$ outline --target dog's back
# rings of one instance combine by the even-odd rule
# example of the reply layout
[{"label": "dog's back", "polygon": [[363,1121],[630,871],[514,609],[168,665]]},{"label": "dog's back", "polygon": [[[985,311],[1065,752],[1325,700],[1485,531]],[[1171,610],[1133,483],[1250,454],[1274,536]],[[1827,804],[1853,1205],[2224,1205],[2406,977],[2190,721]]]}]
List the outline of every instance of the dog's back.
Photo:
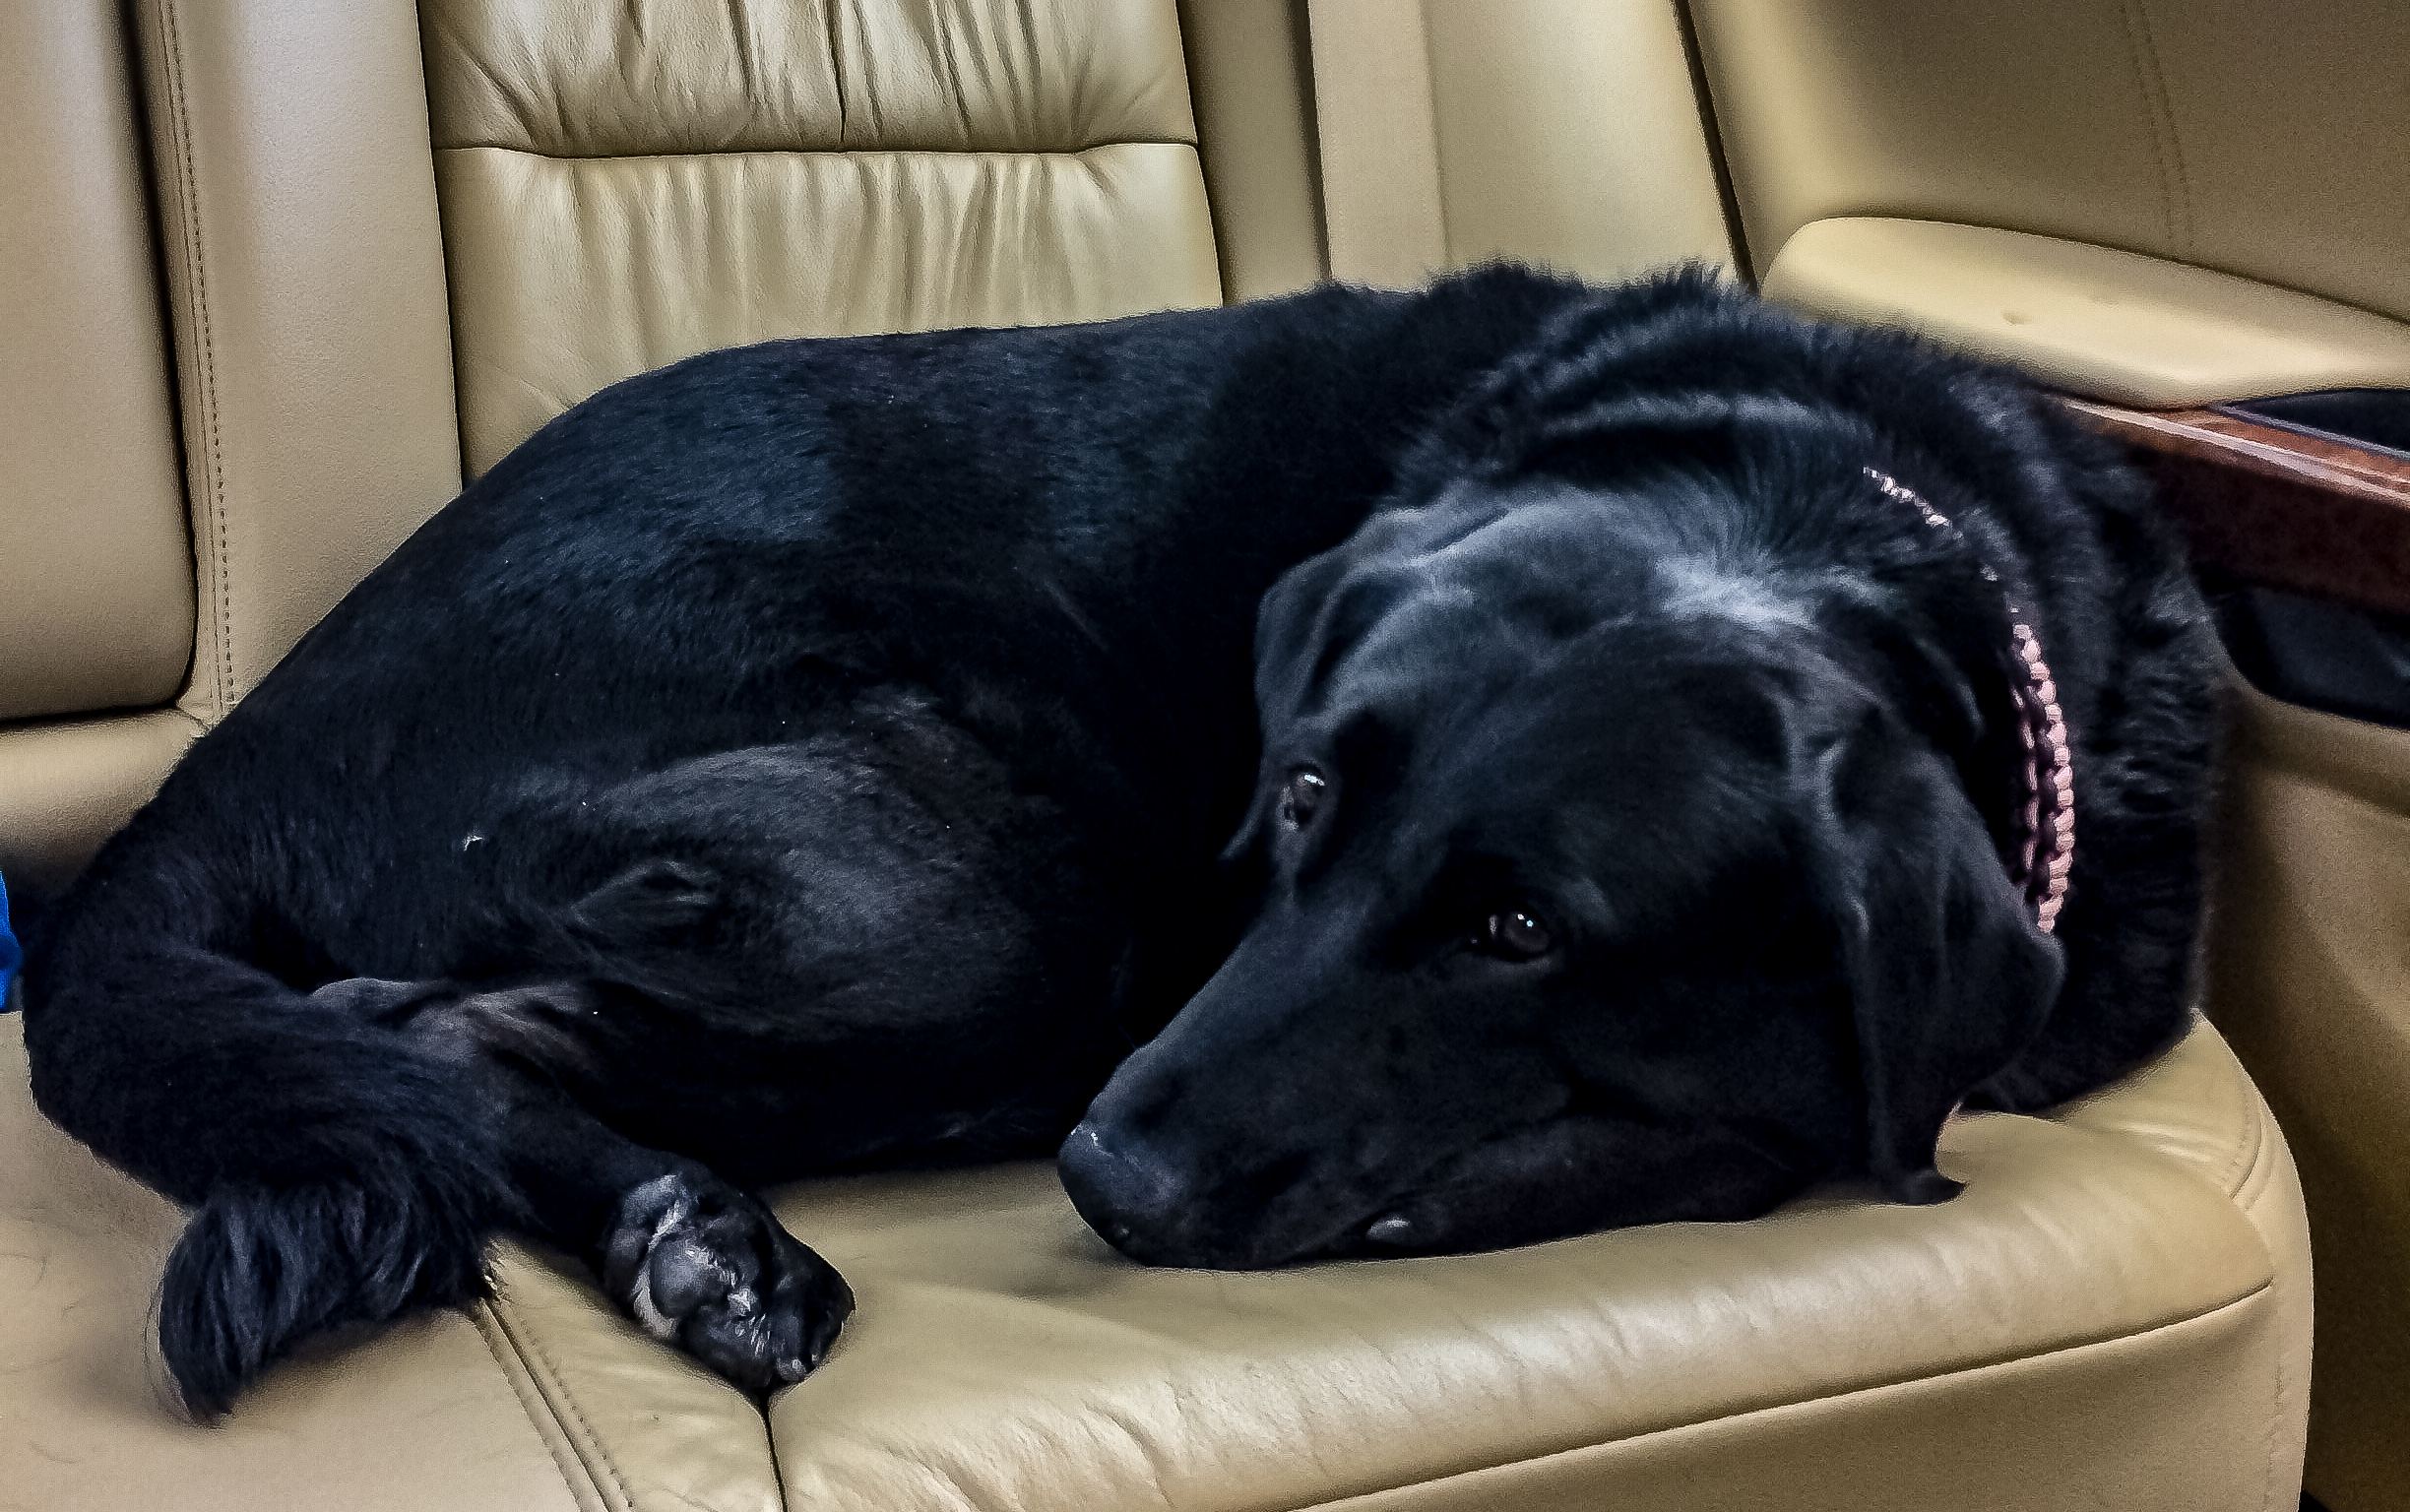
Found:
[{"label": "dog's back", "polygon": [[[211,1408],[304,1333],[475,1293],[483,1235],[529,1214],[500,1127],[435,1040],[393,1032],[419,999],[341,984],[593,975],[655,943],[641,999],[703,1011],[723,1032],[878,1048],[889,1088],[840,1062],[793,1092],[829,1094],[801,1132],[722,1153],[740,1168],[797,1171],[929,1140],[1045,1081],[1016,1137],[1058,1135],[1119,1049],[1173,1009],[1229,937],[1202,879],[1244,799],[1253,763],[1248,649],[1256,598],[1285,566],[1343,537],[1388,484],[1393,454],[1428,414],[1563,306],[1592,296],[1577,285],[1501,271],[1414,297],[1330,288],[1268,305],[1139,318],[1092,327],[779,344],[708,355],[608,390],[549,425],[436,517],[356,589],[187,760],[72,892],[28,977],[27,1029],[37,1100],[71,1133],[197,1213],[169,1267],[160,1324],[169,1361],[196,1407]],[[964,920],[946,901],[884,922],[918,957],[857,951],[729,976],[706,942],[732,890],[755,882],[763,809],[706,806],[678,839],[714,876],[638,870],[577,821],[631,781],[733,752],[800,751],[797,783],[897,783],[897,803],[943,826],[948,784],[984,782],[1046,802],[1046,823],[998,823],[974,875],[1029,909]],[[946,958],[1021,928],[1017,970],[978,991],[1004,1023],[889,1050],[876,1004],[837,991],[824,1031],[757,1021],[812,1013],[817,972],[967,990]],[[695,1104],[652,1033],[598,1047],[638,1062],[605,1069],[623,1122],[643,1128]],[[864,724],[857,695],[898,683],[923,691],[943,729],[889,711]],[[1091,1036],[1066,1075],[1047,1016],[1063,1012]],[[764,1108],[731,1097],[721,1120],[734,1144]],[[539,1028],[487,1007],[480,1033],[528,1038]],[[968,743],[992,769],[961,778],[949,740]],[[1047,888],[1079,866],[1086,914]],[[1123,1024],[1079,998],[1110,992]],[[811,1136],[851,1121],[834,1149]]]}]

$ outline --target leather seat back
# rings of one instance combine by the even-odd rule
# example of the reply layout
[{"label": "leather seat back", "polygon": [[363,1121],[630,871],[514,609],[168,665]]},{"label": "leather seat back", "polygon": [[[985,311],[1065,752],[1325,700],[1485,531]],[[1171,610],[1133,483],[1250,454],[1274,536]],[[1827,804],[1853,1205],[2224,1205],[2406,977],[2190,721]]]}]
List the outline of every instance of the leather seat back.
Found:
[{"label": "leather seat back", "polygon": [[113,8],[94,0],[64,0],[42,25],[32,7],[0,14],[0,128],[11,148],[0,159],[0,325],[11,333],[0,356],[0,471],[12,497],[0,527],[0,721],[161,703],[180,687],[190,651],[192,591],[161,329],[125,62]]},{"label": "leather seat back", "polygon": [[[6,414],[0,432],[12,492],[0,510],[0,869],[32,893],[61,886],[206,726],[226,713],[347,590],[472,476],[556,411],[609,382],[706,347],[790,335],[1071,320],[1286,291],[1327,277],[1306,0],[1070,0],[1028,6],[985,0],[767,0],[737,9],[689,0],[135,0],[130,67],[121,12],[96,0],[63,0],[0,17],[10,159],[8,241]],[[1708,145],[1674,15],[1651,1],[1529,0],[1477,8],[1399,0],[1427,22],[1433,60],[1422,112],[1435,137],[1448,264],[1517,255],[1601,279],[1683,259],[1731,261]],[[148,118],[148,184],[134,123]]]},{"label": "leather seat back", "polygon": [[826,0],[768,0],[736,9],[701,0],[651,0],[635,8],[598,7],[575,0],[431,0],[423,9],[429,97],[452,289],[466,463],[478,473],[558,410],[611,382],[708,348],[785,336],[1091,320],[1162,307],[1218,303],[1222,295],[1175,15],[1171,0],[1004,7],[965,0],[900,0],[853,7]]},{"label": "leather seat back", "polygon": [[192,653],[195,598],[162,317],[133,113],[130,68],[116,7],[105,0],[61,0],[0,11],[0,870],[34,892],[63,881],[97,836],[121,821],[184,742],[176,727],[94,716],[167,702],[181,688]]}]

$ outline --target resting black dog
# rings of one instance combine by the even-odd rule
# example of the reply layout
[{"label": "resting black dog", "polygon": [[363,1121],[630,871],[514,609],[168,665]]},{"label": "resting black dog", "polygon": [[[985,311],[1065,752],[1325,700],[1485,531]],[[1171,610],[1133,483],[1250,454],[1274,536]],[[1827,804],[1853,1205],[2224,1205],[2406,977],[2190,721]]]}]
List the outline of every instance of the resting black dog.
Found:
[{"label": "resting black dog", "polygon": [[[1934,1137],[1962,1098],[2031,1108],[2100,1084],[2180,1034],[2196,900],[2193,816],[2209,731],[2200,606],[2125,471],[2010,378],[1893,337],[1808,326],[1691,274],[1611,292],[1498,269],[1403,296],[1330,287],[1277,302],[1074,328],[774,344],[702,357],[611,389],[550,424],[412,537],[194,751],[67,899],[29,978],[27,1029],[41,1106],[99,1153],[194,1210],[162,1290],[161,1344],[189,1404],[210,1413],[304,1334],[476,1294],[484,1238],[520,1227],[587,1252],[614,1300],[738,1383],[767,1390],[816,1363],[851,1304],[846,1286],[744,1188],[808,1171],[1061,1150],[1065,1185],[1102,1233],[1143,1260],[1220,1266],[1504,1244],[1620,1223],[1753,1216],[1825,1173],[1868,1171],[1900,1201],[1939,1199]],[[2072,731],[2073,876],[2050,864],[2064,808],[2049,710]]]}]

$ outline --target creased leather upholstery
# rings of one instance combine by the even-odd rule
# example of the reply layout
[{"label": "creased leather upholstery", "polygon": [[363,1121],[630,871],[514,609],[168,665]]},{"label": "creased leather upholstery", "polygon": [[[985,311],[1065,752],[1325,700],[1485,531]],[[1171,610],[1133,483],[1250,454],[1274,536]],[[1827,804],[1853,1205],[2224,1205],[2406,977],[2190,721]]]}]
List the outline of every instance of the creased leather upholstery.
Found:
[{"label": "creased leather upholstery", "polygon": [[[1957,1488],[1971,1505],[2060,1507],[2102,1486],[2119,1507],[2264,1507],[2282,1502],[2298,1475],[2299,1351],[2284,1346],[2292,1296],[2307,1302],[2305,1254],[2287,1241],[2281,1271],[2246,1208],[2262,1206],[2277,1236],[2299,1231],[2281,1141],[2224,1048],[2204,1028],[2158,1066],[2059,1120],[1966,1117],[1948,1131],[1942,1167],[1971,1185],[1948,1205],[1906,1209],[1825,1191],[1754,1225],[1655,1227],[1483,1256],[1235,1274],[1142,1270],[1117,1257],[1078,1222],[1046,1166],[813,1183],[779,1199],[780,1216],[850,1274],[862,1306],[828,1364],[772,1405],[772,1426],[791,1502],[818,1507],[1285,1508],[1350,1494],[1354,1505],[1649,1504],[1643,1491],[1696,1486],[1700,1505],[1756,1505],[1778,1483],[1786,1506],[1920,1505],[1906,1491]],[[1942,1428],[1966,1412],[1992,1419],[1983,1432]]]},{"label": "creased leather upholstery", "polygon": [[606,384],[707,348],[775,337],[1096,319],[1222,298],[1174,11],[1169,0],[1114,6],[941,0],[649,1],[614,9],[562,0],[441,0],[425,9],[430,103],[453,288],[463,434],[470,472],[481,472],[545,419]]},{"label": "creased leather upholstery", "polygon": [[961,324],[1022,324],[1102,318],[1152,308],[1219,301],[1203,184],[1190,147],[1137,142],[1061,155],[996,153],[730,154],[564,160],[492,149],[455,149],[439,155],[448,240],[454,249],[466,455],[471,472],[482,472],[552,415],[609,383],[703,350],[782,335],[847,335]]},{"label": "creased leather upholstery", "polygon": [[1490,1255],[1237,1274],[1147,1270],[1115,1256],[1077,1221],[1046,1164],[803,1183],[774,1196],[782,1219],[848,1270],[862,1305],[827,1366],[771,1403],[769,1432],[746,1400],[602,1306],[584,1274],[539,1250],[501,1245],[493,1304],[328,1349],[277,1371],[220,1431],[182,1426],[156,1405],[144,1311],[175,1214],[40,1122],[26,1094],[22,1046],[10,1020],[0,1029],[0,1249],[32,1267],[0,1319],[0,1483],[43,1506],[457,1505],[752,1509],[775,1505],[771,1450],[788,1504],[829,1508],[1173,1508],[1587,1506],[1784,1507],[2287,1508],[2298,1472],[2299,1349],[2289,1311],[2308,1284],[2293,1172],[2265,1110],[2213,1032],[2201,1028],[2158,1064],[2051,1120],[1982,1115],[1952,1124],[1941,1164],[1971,1186],[1951,1204],[1910,1210],[1827,1189],[1752,1225],[1663,1225]]},{"label": "creased leather upholstery", "polygon": [[436,147],[495,146],[558,157],[606,157],[668,153],[894,151],[1073,153],[1114,142],[1195,143],[1177,24],[1169,0],[1110,5],[1016,0],[638,0],[610,7],[556,0],[429,0],[421,6]]}]

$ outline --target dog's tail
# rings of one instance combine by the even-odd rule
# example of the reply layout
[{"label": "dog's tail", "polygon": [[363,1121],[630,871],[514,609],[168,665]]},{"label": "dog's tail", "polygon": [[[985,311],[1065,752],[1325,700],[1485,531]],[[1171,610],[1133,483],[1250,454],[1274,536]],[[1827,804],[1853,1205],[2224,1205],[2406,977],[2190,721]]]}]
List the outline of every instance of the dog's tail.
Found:
[{"label": "dog's tail", "polygon": [[63,904],[28,968],[25,1024],[35,1100],[49,1116],[107,1160],[192,1210],[165,1270],[158,1323],[162,1355],[191,1413],[217,1417],[262,1369],[308,1336],[349,1322],[383,1321],[421,1307],[466,1304],[484,1292],[483,1239],[521,1210],[491,1112],[480,1106],[464,1072],[347,1005],[287,984],[312,977],[280,955],[281,926],[261,908],[229,905],[231,867],[142,845],[112,847]]}]

